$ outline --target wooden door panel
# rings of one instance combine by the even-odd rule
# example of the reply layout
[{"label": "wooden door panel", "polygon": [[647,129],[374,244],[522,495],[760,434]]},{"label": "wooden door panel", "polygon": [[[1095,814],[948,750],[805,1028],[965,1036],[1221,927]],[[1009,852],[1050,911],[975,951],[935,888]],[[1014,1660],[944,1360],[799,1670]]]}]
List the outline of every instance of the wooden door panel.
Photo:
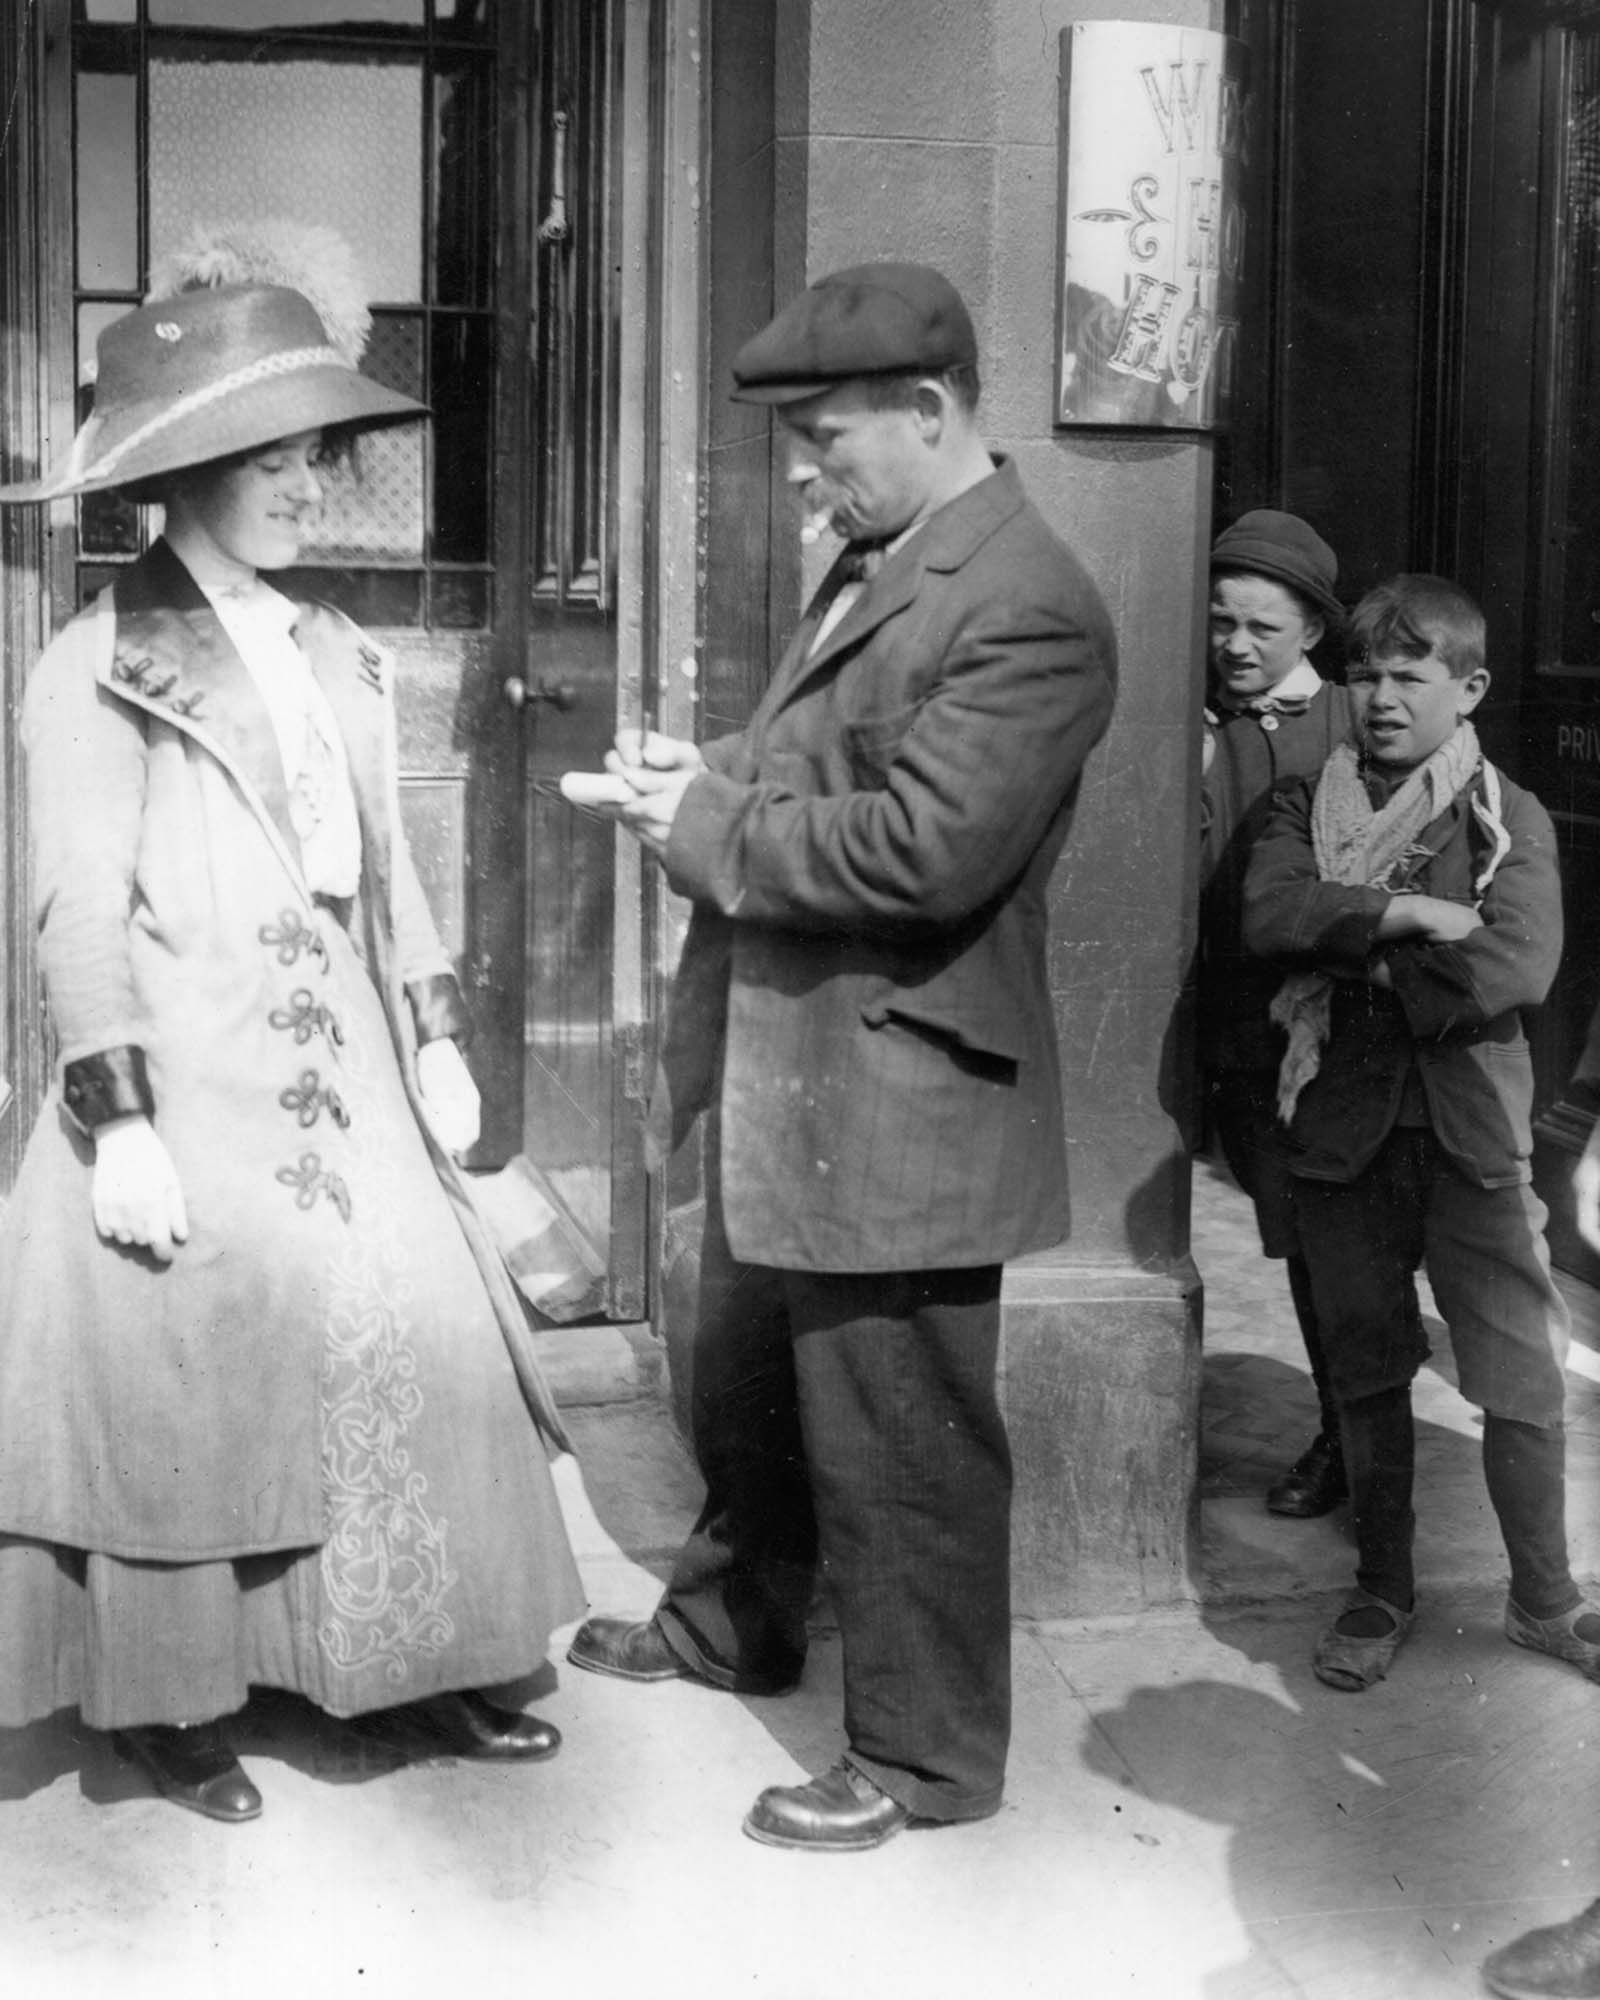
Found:
[{"label": "wooden door panel", "polygon": [[[607,822],[575,812],[557,793],[556,781],[566,768],[599,768],[618,718],[616,457],[618,271],[623,260],[616,240],[621,19],[609,0],[544,0],[534,11],[530,217],[533,221],[528,464],[528,595],[525,658],[516,679],[526,778],[523,1148],[611,1269],[612,1310],[636,1315],[642,1308],[642,1232],[630,1217],[617,1229],[618,1154],[638,1151],[639,1127],[618,1093],[614,1020],[617,836]],[[640,1177],[625,1170],[620,1181],[642,1199]]]}]

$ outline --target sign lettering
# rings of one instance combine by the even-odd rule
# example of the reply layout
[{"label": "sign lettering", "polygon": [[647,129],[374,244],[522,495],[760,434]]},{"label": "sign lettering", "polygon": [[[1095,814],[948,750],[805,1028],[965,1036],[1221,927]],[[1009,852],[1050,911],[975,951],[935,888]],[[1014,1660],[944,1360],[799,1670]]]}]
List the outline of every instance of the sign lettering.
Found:
[{"label": "sign lettering", "polygon": [[1211,31],[1140,22],[1092,21],[1062,30],[1060,252],[1056,397],[1056,422],[1210,429],[1227,421],[1236,371],[1238,289],[1247,249],[1241,176],[1248,151],[1249,103],[1243,46]]}]

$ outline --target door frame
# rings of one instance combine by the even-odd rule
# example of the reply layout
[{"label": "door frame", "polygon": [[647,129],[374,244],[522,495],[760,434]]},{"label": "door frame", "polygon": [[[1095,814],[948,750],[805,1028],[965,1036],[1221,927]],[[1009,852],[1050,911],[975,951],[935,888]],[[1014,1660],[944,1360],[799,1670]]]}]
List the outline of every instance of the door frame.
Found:
[{"label": "door frame", "polygon": [[[70,305],[71,183],[48,171],[47,135],[61,112],[65,84],[61,64],[49,60],[51,38],[43,9],[3,0],[4,46],[0,50],[0,99],[7,107],[6,171],[0,178],[0,462],[7,477],[23,476],[53,460],[73,430],[73,397],[66,370],[51,367],[52,357],[70,351]],[[0,1204],[9,1192],[47,1084],[51,1051],[40,989],[29,876],[25,772],[17,717],[27,676],[70,604],[70,548],[59,530],[70,521],[70,502],[49,507],[0,508],[0,955],[0,1000],[10,1064],[0,1079]]]},{"label": "door frame", "polygon": [[[624,236],[641,213],[648,217],[644,266],[624,273],[620,356],[618,580],[618,721],[698,741],[702,700],[705,453],[706,120],[703,94],[709,73],[709,0],[624,0],[629,28],[623,93],[625,130],[632,135],[648,106],[651,154],[624,142]],[[631,837],[618,833],[614,951],[618,1086],[642,1120],[666,996],[687,921],[687,906]],[[646,1282],[635,1316],[661,1326],[666,1206],[664,1169],[645,1175],[632,1211],[643,1217]],[[618,1207],[628,1195],[618,1173],[613,1185]]]}]

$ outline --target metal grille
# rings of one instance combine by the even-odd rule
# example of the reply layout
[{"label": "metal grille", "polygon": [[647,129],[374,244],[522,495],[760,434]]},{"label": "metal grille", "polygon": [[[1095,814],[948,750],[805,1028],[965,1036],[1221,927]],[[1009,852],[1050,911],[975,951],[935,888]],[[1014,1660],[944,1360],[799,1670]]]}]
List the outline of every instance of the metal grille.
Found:
[{"label": "metal grille", "polygon": [[609,307],[614,197],[610,122],[614,21],[611,0],[546,0],[541,10],[535,127],[540,136],[533,338],[539,389],[534,446],[532,595],[550,603],[588,602],[609,610],[612,592],[611,497],[608,479],[615,331]]}]

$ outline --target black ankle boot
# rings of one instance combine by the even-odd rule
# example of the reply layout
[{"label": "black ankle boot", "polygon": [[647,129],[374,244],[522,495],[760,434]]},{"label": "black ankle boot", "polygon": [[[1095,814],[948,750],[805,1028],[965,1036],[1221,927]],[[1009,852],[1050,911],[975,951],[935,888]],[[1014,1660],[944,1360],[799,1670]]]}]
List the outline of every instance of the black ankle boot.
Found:
[{"label": "black ankle boot", "polygon": [[532,1715],[500,1709],[478,1690],[460,1690],[443,1693],[391,1709],[372,1712],[357,1718],[354,1726],[363,1737],[378,1741],[406,1757],[454,1756],[493,1761],[539,1761],[555,1755],[562,1741],[556,1727]]},{"label": "black ankle boot", "polygon": [[241,1768],[218,1722],[188,1726],[149,1725],[117,1731],[115,1742],[145,1767],[163,1796],[187,1809],[226,1823],[241,1823],[261,1815],[263,1801],[258,1790]]}]

